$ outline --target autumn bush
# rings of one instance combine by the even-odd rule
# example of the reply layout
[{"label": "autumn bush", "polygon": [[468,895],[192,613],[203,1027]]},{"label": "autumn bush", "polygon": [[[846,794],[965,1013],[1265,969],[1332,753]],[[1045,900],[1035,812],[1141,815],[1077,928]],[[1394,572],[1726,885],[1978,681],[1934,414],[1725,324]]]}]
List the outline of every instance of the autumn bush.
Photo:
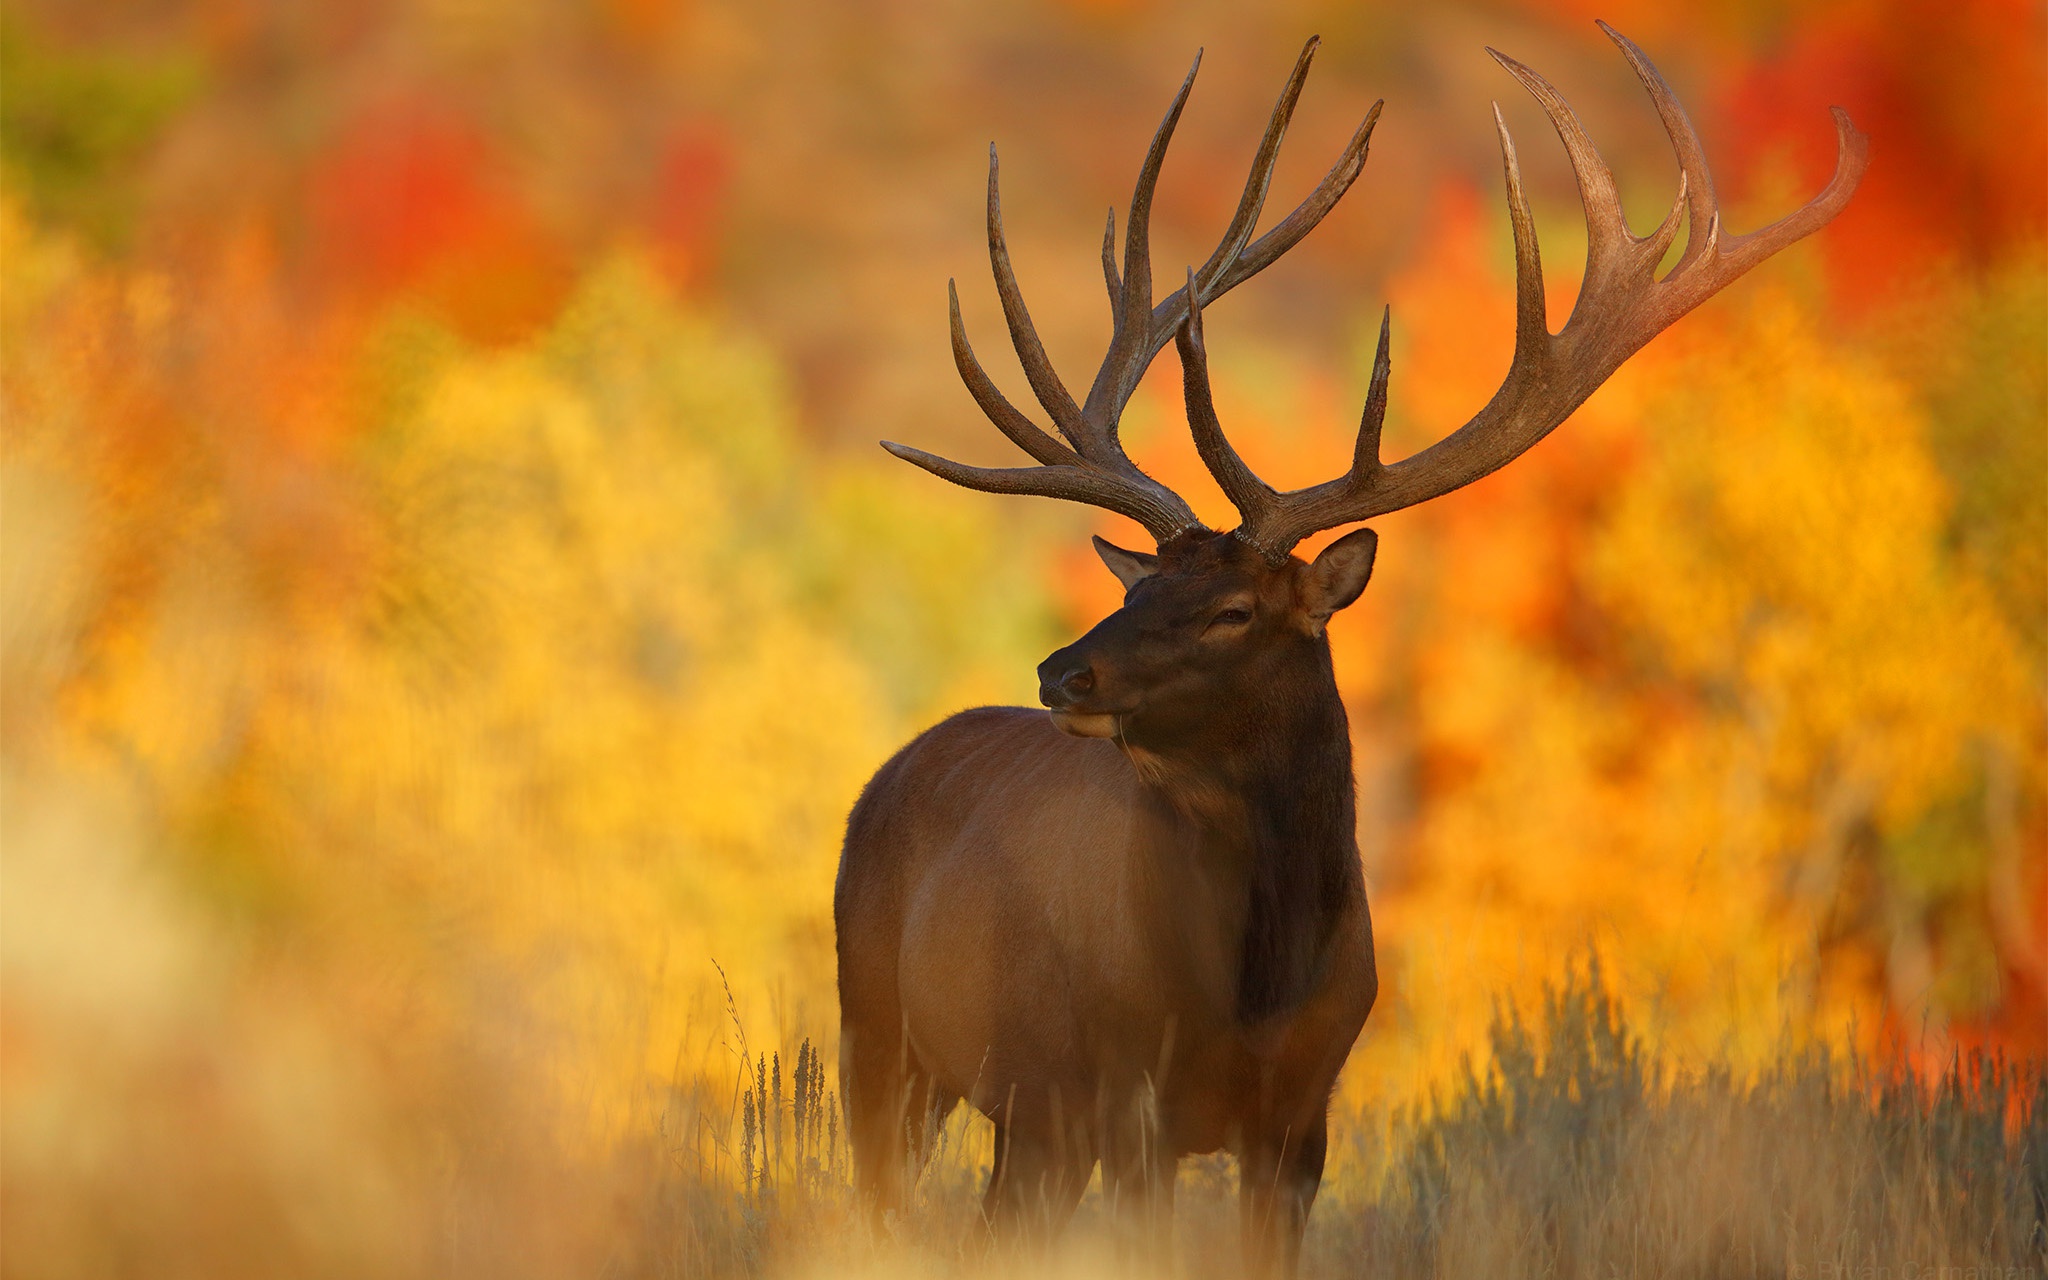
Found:
[{"label": "autumn bush", "polygon": [[1353,1258],[1385,1273],[1509,1276],[1671,1275],[1816,1276],[1950,1269],[1984,1275],[2040,1268],[2048,1254],[2048,1125],[2040,1064],[1981,1054],[1957,1057],[1928,1074],[1790,1040],[1751,1074],[1714,1062],[1678,1062],[1640,1040],[1594,965],[1545,990],[1532,1010],[1502,1007],[1491,1022],[1488,1055],[1466,1066],[1455,1085],[1395,1121],[1386,1174],[1376,1196],[1332,1217],[1324,1242],[1334,1273]]}]

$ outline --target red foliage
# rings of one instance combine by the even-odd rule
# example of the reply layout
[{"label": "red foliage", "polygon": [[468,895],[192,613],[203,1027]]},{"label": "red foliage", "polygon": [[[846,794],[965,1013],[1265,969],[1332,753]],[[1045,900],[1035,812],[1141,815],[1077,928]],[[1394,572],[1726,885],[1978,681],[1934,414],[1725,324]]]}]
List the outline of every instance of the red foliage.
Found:
[{"label": "red foliage", "polygon": [[680,130],[667,146],[660,165],[650,216],[650,229],[663,265],[673,281],[684,288],[705,282],[720,239],[720,222],[729,188],[733,163],[729,142],[719,133],[707,127],[691,127]]},{"label": "red foliage", "polygon": [[1833,166],[1833,137],[1813,124],[1829,105],[1841,105],[1872,139],[1873,162],[1855,202],[1820,241],[1838,297],[1853,307],[1878,302],[1943,265],[1981,266],[2048,231],[2048,116],[2040,108],[2048,93],[2041,9],[2020,0],[1967,0],[1936,6],[1905,0],[1848,6],[1792,28],[1780,48],[1753,64],[1733,69],[1721,105],[1717,142],[1728,149],[1732,194],[1740,197],[1788,164],[1798,189],[1817,189]]},{"label": "red foliage", "polygon": [[562,249],[552,242],[498,171],[485,138],[459,116],[429,101],[399,99],[362,111],[316,161],[306,190],[316,275],[342,297],[370,302],[398,295],[422,302],[470,337],[504,341],[530,331],[550,318],[566,294],[572,270]]}]

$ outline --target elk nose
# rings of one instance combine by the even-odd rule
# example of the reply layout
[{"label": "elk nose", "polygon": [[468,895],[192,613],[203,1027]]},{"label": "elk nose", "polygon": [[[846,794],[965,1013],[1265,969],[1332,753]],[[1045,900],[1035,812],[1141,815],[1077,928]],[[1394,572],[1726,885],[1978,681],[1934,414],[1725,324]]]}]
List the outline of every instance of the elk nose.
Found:
[{"label": "elk nose", "polygon": [[1063,708],[1084,697],[1093,689],[1095,677],[1091,667],[1086,665],[1068,666],[1050,661],[1040,667],[1041,683],[1039,694],[1041,703],[1050,708]]}]

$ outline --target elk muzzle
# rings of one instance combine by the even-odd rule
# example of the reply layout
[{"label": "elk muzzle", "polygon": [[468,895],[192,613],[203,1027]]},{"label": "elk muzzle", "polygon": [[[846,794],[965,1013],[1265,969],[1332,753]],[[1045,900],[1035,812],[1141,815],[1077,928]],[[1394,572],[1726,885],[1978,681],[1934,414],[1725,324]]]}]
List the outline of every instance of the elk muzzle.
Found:
[{"label": "elk muzzle", "polygon": [[1048,708],[1055,727],[1077,737],[1114,738],[1117,732],[1116,713],[1086,709],[1086,701],[1095,690],[1096,678],[1093,666],[1069,647],[1050,655],[1038,668],[1040,683],[1039,695],[1041,703]]}]

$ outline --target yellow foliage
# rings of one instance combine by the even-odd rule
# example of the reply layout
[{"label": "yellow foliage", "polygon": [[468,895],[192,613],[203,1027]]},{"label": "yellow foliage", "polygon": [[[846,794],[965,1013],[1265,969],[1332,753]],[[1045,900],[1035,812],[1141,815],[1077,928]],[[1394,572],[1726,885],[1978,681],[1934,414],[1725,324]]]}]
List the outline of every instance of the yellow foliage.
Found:
[{"label": "yellow foliage", "polygon": [[1876,362],[1821,339],[1812,320],[1781,294],[1763,293],[1711,355],[1682,365],[1655,412],[1653,461],[1624,490],[1611,527],[1590,562],[1599,598],[1681,679],[1734,692],[1758,733],[1761,763],[1774,783],[1810,799],[1825,777],[1875,797],[1888,824],[1909,821],[1956,783],[1972,739],[1988,736],[2017,751],[2027,733],[2028,678],[2016,646],[1983,587],[1942,552],[1949,492],[1928,451],[1924,422],[1911,394]]},{"label": "yellow foliage", "polygon": [[[234,489],[236,468],[304,425],[255,416],[251,436],[226,438],[175,415],[126,420],[109,405],[109,354],[65,349],[65,334],[117,334],[144,377],[171,378],[189,309],[138,330],[119,314],[141,285],[98,276],[9,218],[6,243],[30,288],[9,291],[7,509],[9,883],[36,905],[9,925],[9,1022],[36,1047],[9,1070],[9,1126],[47,1112],[101,1034],[95,1007],[168,1019],[154,1050],[193,1034],[185,996],[247,1018],[265,987],[288,992],[312,1041],[384,1061],[340,1077],[371,1113],[442,1108],[472,1074],[549,1078],[571,1131],[615,1132],[639,1097],[724,1032],[712,959],[737,976],[742,1014],[766,1026],[770,986],[787,998],[775,1014],[831,1025],[829,905],[840,827],[862,781],[917,725],[969,697],[1014,696],[1046,642],[1031,561],[972,497],[860,463],[821,471],[800,455],[779,374],[761,349],[677,305],[632,261],[597,271],[552,331],[518,349],[474,352],[423,321],[394,317],[345,376],[356,421],[330,452],[295,456],[300,495],[253,507]],[[67,905],[59,891],[68,864],[105,891]],[[187,460],[174,485],[129,468],[165,455]],[[105,936],[104,963],[73,964],[81,939]],[[116,830],[66,817],[80,810],[130,814]],[[134,485],[154,494],[150,522],[119,498]],[[317,537],[296,537],[308,508],[323,514]]]}]

